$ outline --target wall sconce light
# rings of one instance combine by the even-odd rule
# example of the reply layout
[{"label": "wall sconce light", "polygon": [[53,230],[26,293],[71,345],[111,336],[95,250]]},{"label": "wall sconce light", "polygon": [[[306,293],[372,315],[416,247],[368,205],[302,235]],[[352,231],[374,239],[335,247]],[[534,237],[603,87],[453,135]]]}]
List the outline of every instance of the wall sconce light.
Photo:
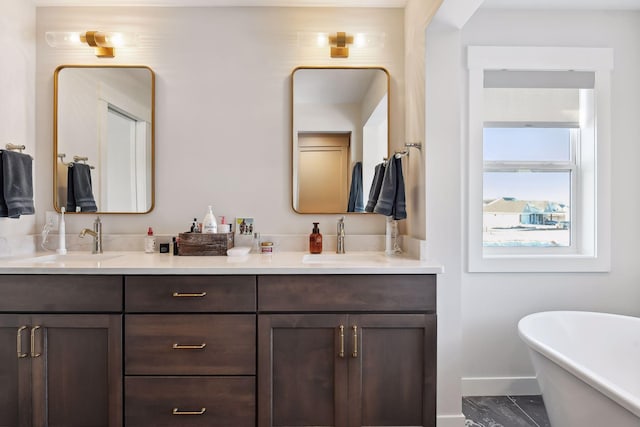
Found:
[{"label": "wall sconce light", "polygon": [[349,44],[358,49],[365,48],[384,48],[385,38],[385,33],[357,33],[354,35],[350,35],[345,32],[339,32],[332,34],[320,32],[300,32],[297,34],[298,46],[303,47],[308,47],[323,48],[330,47],[330,56],[333,58],[349,58]]},{"label": "wall sconce light", "polygon": [[117,32],[89,31],[84,32],[46,32],[45,37],[49,46],[54,47],[77,47],[87,45],[94,48],[95,55],[100,58],[111,58],[115,57],[115,48],[127,46],[134,46],[137,42],[137,34]]},{"label": "wall sconce light", "polygon": [[344,32],[337,32],[336,35],[329,35],[329,43],[331,46],[330,50],[332,58],[349,58],[349,45],[354,43],[354,38],[352,35],[348,35]]}]

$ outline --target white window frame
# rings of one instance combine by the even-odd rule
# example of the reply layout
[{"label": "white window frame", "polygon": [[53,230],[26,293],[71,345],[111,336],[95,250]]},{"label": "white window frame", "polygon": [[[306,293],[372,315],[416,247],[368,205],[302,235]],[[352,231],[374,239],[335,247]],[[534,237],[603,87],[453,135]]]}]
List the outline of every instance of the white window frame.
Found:
[{"label": "white window frame", "polygon": [[[613,67],[613,50],[608,48],[468,46],[467,58],[469,80],[467,209],[467,248],[469,272],[604,272],[610,270],[610,203],[611,199],[610,176],[610,74]],[[571,248],[487,248],[483,246],[483,174],[485,166],[483,156],[483,110],[484,70],[504,70],[531,71],[591,71],[595,73],[594,93],[595,140],[587,138],[581,142],[581,148],[577,160],[577,178],[572,178],[572,185],[577,195],[571,206],[571,231],[573,244]]]}]

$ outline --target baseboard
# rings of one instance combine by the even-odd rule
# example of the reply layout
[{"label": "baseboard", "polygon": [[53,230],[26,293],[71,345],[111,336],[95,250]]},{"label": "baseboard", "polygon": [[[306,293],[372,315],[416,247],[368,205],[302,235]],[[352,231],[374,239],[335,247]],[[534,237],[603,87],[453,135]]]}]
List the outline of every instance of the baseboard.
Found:
[{"label": "baseboard", "polygon": [[465,427],[465,418],[462,413],[458,415],[437,415],[437,427]]},{"label": "baseboard", "polygon": [[493,396],[516,395],[537,395],[541,393],[536,377],[468,377],[462,379],[462,392],[463,396]]}]

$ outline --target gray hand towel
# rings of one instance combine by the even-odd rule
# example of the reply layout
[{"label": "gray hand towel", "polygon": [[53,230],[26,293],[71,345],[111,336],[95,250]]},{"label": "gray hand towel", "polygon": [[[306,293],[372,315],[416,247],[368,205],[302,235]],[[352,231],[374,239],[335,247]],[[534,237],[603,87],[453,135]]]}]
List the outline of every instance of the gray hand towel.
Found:
[{"label": "gray hand towel", "polygon": [[405,188],[402,165],[402,160],[394,157],[394,161],[396,165],[396,192],[394,202],[392,215],[395,220],[407,219],[406,205]]},{"label": "gray hand towel", "polygon": [[91,170],[89,165],[78,163],[73,163],[73,166],[68,168],[67,193],[67,203],[66,210],[69,212],[76,212],[76,208],[79,207],[81,212],[97,212],[97,206],[92,191]]},{"label": "gray hand towel", "polygon": [[34,214],[33,192],[32,169],[32,158],[28,155],[7,150],[0,152],[2,159],[0,163],[2,168],[0,175],[2,194],[0,198],[0,217],[18,218],[22,215],[29,215]]},{"label": "gray hand towel", "polygon": [[362,179],[362,162],[356,162],[353,167],[351,184],[349,197],[348,204],[347,212],[364,212],[363,196]]},{"label": "gray hand towel", "polygon": [[404,181],[401,160],[394,156],[388,162],[385,171],[378,199],[373,212],[387,216],[391,216],[398,221],[407,217],[405,196]]},{"label": "gray hand towel", "polygon": [[376,204],[378,200],[385,172],[385,163],[381,163],[376,165],[372,184],[370,190],[368,201],[365,207],[365,212],[373,212]]}]

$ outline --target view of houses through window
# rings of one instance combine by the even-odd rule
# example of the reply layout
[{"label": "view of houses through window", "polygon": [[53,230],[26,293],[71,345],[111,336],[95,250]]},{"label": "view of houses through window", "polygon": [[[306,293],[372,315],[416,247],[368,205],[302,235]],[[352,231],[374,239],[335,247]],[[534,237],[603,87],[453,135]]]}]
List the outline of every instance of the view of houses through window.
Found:
[{"label": "view of houses through window", "polygon": [[575,168],[575,151],[580,131],[567,124],[565,126],[549,127],[489,127],[485,125],[483,133],[484,169],[483,178],[483,246],[488,247],[496,246],[557,247],[571,247],[571,200],[573,175]]}]

